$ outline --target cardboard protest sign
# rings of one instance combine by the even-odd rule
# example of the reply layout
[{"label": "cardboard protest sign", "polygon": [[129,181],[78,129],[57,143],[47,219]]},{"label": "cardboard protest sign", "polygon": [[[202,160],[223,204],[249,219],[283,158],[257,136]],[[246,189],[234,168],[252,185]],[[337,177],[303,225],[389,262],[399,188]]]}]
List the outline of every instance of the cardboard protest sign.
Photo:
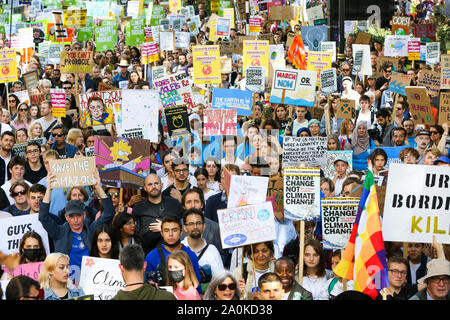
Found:
[{"label": "cardboard protest sign", "polygon": [[14,49],[2,49],[0,52],[0,66],[1,70],[0,75],[0,83],[4,83],[17,81],[18,77],[17,69],[16,52]]},{"label": "cardboard protest sign", "polygon": [[265,86],[265,71],[263,66],[248,66],[246,72],[246,78],[245,88],[250,91],[258,93],[260,92],[264,92]]},{"label": "cardboard protest sign", "polygon": [[356,119],[356,101],[352,99],[338,99],[336,100],[337,104],[337,116],[338,118],[347,119]]},{"label": "cardboard protest sign", "polygon": [[327,198],[321,200],[322,216],[322,224],[323,246],[327,249],[343,249],[347,246],[348,240],[351,234],[354,222],[355,222],[358,209],[359,199],[357,198]]},{"label": "cardboard protest sign", "polygon": [[275,221],[272,206],[270,202],[261,203],[233,208],[217,210],[221,241],[223,249],[242,246],[276,239],[276,234]]},{"label": "cardboard protest sign", "polygon": [[50,90],[50,97],[51,101],[52,113],[53,117],[66,117],[66,113],[65,100],[66,96],[65,91],[64,89],[52,88]]},{"label": "cardboard protest sign", "polygon": [[430,96],[435,97],[439,95],[440,88],[441,78],[440,74],[437,72],[431,71],[424,69],[420,74],[417,80],[417,85],[419,86],[423,86],[426,88],[427,94],[432,95]]},{"label": "cardboard protest sign", "polygon": [[332,53],[330,52],[308,51],[307,68],[307,70],[313,71],[317,71],[318,75],[318,81],[320,81],[320,72],[323,70],[327,70],[331,68],[332,62]]},{"label": "cardboard protest sign", "polygon": [[44,247],[47,255],[50,253],[48,239],[48,235],[41,223],[38,219],[38,214],[28,214],[30,215],[25,215],[8,218],[1,219],[0,230],[0,251],[6,254],[19,253],[19,248],[20,242],[24,234],[29,231],[34,231],[40,235],[43,241]]},{"label": "cardboard protest sign", "polygon": [[389,91],[405,96],[406,96],[406,94],[405,87],[410,85],[411,84],[411,80],[409,76],[403,73],[393,71],[391,74],[391,77],[389,85]]},{"label": "cardboard protest sign", "polygon": [[319,25],[317,26],[302,26],[301,31],[301,37],[304,42],[305,46],[308,46],[310,52],[311,51],[320,51],[321,42],[329,40],[328,39],[328,27],[323,25]]},{"label": "cardboard protest sign", "polygon": [[190,129],[189,118],[187,109],[186,105],[177,105],[173,107],[164,108],[164,113],[166,118],[169,136],[172,138],[177,137],[186,136],[190,136]]},{"label": "cardboard protest sign", "polygon": [[207,136],[222,135],[237,135],[237,109],[203,109],[203,129],[204,127],[203,135]]},{"label": "cardboard protest sign", "polygon": [[[359,52],[359,59],[362,59],[358,62],[362,65],[359,71],[362,75],[372,75],[372,68],[370,55],[370,47],[369,45],[359,44],[352,44],[353,58],[356,63],[356,53]],[[363,54],[361,55],[360,51],[363,51]]]},{"label": "cardboard protest sign", "polygon": [[410,38],[408,41],[408,60],[414,61],[415,60],[420,60],[420,38]]},{"label": "cardboard protest sign", "polygon": [[271,104],[272,103],[297,105],[309,107],[314,107],[315,94],[317,79],[317,71],[311,71],[291,69],[275,69],[270,99]]},{"label": "cardboard protest sign", "polygon": [[286,219],[294,220],[303,220],[310,221],[319,219],[320,215],[320,168],[284,168],[284,197],[284,215]]},{"label": "cardboard protest sign", "polygon": [[326,162],[327,154],[327,147],[328,137],[302,137],[284,136],[283,148],[282,167],[294,167],[302,164],[306,164],[308,168],[323,166]]},{"label": "cardboard protest sign", "polygon": [[378,78],[384,75],[384,73],[382,67],[384,62],[388,61],[393,63],[393,71],[398,70],[399,70],[399,58],[388,57],[384,56],[380,56],[376,57],[376,72],[375,74],[377,78]]},{"label": "cardboard protest sign", "polygon": [[288,6],[275,5],[269,7],[269,16],[270,20],[274,21],[275,20],[290,20],[294,18],[294,13],[295,15],[293,8]]},{"label": "cardboard protest sign", "polygon": [[440,42],[433,42],[429,43],[426,43],[426,64],[428,65],[432,65],[439,64],[440,62]]},{"label": "cardboard protest sign", "polygon": [[256,176],[250,176],[232,175],[231,178],[229,193],[228,197],[227,208],[233,208],[253,204],[262,203],[266,201],[267,190],[269,179],[268,177]]},{"label": "cardboard protest sign", "polygon": [[422,24],[415,24],[414,28],[413,33],[415,37],[423,39],[426,42],[431,40],[432,42],[436,42],[436,27],[434,23],[428,23]]},{"label": "cardboard protest sign", "polygon": [[35,280],[37,280],[44,262],[42,261],[43,262],[38,262],[21,264],[12,270],[9,269],[3,266],[3,270],[7,273],[13,277],[14,277],[22,275],[29,277]]},{"label": "cardboard protest sign", "polygon": [[440,83],[441,85],[441,89],[450,89],[450,54],[445,54],[447,55],[441,55],[441,79]]},{"label": "cardboard protest sign", "polygon": [[79,286],[82,287],[84,292],[89,295],[94,295],[94,300],[111,300],[117,293],[120,289],[125,289],[126,285],[119,267],[119,259],[110,259],[87,256],[82,256],[81,270]]},{"label": "cardboard protest sign", "polygon": [[[82,128],[89,127],[95,125],[111,124],[114,123],[114,114],[116,111],[120,111],[121,105],[121,90],[112,90],[110,91],[101,91],[84,94],[79,94],[80,124]],[[93,96],[98,98],[101,100],[92,100]]]},{"label": "cardboard protest sign", "polygon": [[93,52],[83,51],[60,51],[60,57],[61,73],[88,73],[92,72],[92,68],[94,64],[93,59]]},{"label": "cardboard protest sign", "polygon": [[95,165],[95,161],[93,158],[81,157],[76,158],[70,158],[66,159],[50,160],[49,164],[52,173],[55,174],[55,180],[51,187],[55,188],[70,188],[76,186],[86,186],[95,185],[97,182],[94,176]]},{"label": "cardboard protest sign", "polygon": [[420,124],[430,125],[434,124],[433,114],[432,113],[429,98],[426,91],[425,87],[409,86],[405,88],[407,96],[407,100],[409,104],[409,109],[415,123]]},{"label": "cardboard protest sign", "polygon": [[438,117],[439,121],[439,125],[446,123],[450,125],[450,93],[446,92],[441,92],[440,95],[439,115]]},{"label": "cardboard protest sign", "polygon": [[236,89],[229,89],[213,88],[212,100],[211,104],[213,109],[236,109],[238,115],[247,116],[252,116],[252,92],[248,91],[244,91]]},{"label": "cardboard protest sign", "polygon": [[158,118],[159,95],[157,90],[133,90],[123,90],[122,95],[122,106],[120,112],[116,113],[117,117],[115,117],[116,127],[118,135],[122,137],[131,138],[149,139],[152,142],[158,142]]},{"label": "cardboard protest sign", "polygon": [[37,70],[34,70],[23,74],[23,77],[25,84],[26,89],[29,90],[32,88],[40,86],[39,85],[39,78]]},{"label": "cardboard protest sign", "polygon": [[349,165],[346,171],[348,175],[353,169],[352,163],[353,159],[353,151],[351,150],[340,150],[338,151],[328,151],[327,154],[327,158],[326,162],[321,168],[323,172],[325,177],[329,178],[333,178],[335,174],[334,162],[337,158],[341,156],[345,156]]},{"label": "cardboard protest sign", "polygon": [[220,73],[221,69],[220,58],[219,45],[211,45],[207,46],[194,46],[193,49],[194,75],[194,84],[206,84],[221,83],[221,75]]},{"label": "cardboard protest sign", "polygon": [[269,67],[269,40],[243,40],[243,69],[244,73],[243,76],[246,76],[245,71],[248,66],[263,66],[266,72],[265,75],[267,78]]},{"label": "cardboard protest sign", "polygon": [[389,173],[386,194],[382,227],[384,241],[418,242],[427,243],[431,243],[434,234],[438,243],[450,244],[450,234],[449,230],[450,220],[449,212],[450,208],[448,179],[450,175],[450,168],[446,167],[428,166],[412,166],[405,164],[392,164]]},{"label": "cardboard protest sign", "polygon": [[190,113],[196,106],[196,105],[192,97],[192,91],[188,76],[185,71],[181,71],[177,73],[165,76],[155,81],[154,82],[154,86],[159,92],[161,103],[163,108],[173,107],[181,105],[186,105]]},{"label": "cardboard protest sign", "polygon": [[372,37],[372,35],[368,33],[362,31],[358,31],[357,36],[354,43],[357,44],[364,44],[369,45]]},{"label": "cardboard protest sign", "polygon": [[145,178],[150,172],[150,140],[116,137],[102,136],[95,136],[94,147],[95,162],[100,174],[102,184],[112,187],[134,188],[132,189],[141,188]]},{"label": "cardboard protest sign", "polygon": [[394,16],[392,18],[392,34],[395,35],[406,35],[410,34],[410,17],[406,17]]},{"label": "cardboard protest sign", "polygon": [[330,94],[337,91],[337,83],[336,70],[335,68],[331,68],[329,69],[320,71],[321,92],[325,94]]},{"label": "cardboard protest sign", "polygon": [[405,36],[393,35],[386,35],[385,37],[384,52],[384,56],[395,57],[407,57],[408,55],[408,41],[411,37],[406,35]]},{"label": "cardboard protest sign", "polygon": [[279,176],[271,176],[273,177],[269,177],[269,182],[267,196],[267,201],[271,201],[273,209],[274,212],[278,212],[282,213],[284,212],[283,205],[283,177]]}]

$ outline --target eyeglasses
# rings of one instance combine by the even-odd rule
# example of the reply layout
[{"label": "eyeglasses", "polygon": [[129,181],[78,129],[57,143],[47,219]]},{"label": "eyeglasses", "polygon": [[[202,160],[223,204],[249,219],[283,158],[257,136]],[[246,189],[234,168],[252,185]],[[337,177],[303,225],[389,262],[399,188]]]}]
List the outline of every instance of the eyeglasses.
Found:
[{"label": "eyeglasses", "polygon": [[29,154],[34,153],[38,153],[39,151],[39,149],[35,149],[31,150],[27,150],[26,153]]},{"label": "eyeglasses", "polygon": [[52,136],[55,137],[61,137],[65,135],[62,133],[52,133]]},{"label": "eyeglasses", "polygon": [[119,195],[119,193],[117,192],[109,192],[107,193],[113,197],[118,197]]},{"label": "eyeglasses", "polygon": [[350,69],[342,69],[342,71],[346,72],[350,71]]},{"label": "eyeglasses", "polygon": [[10,99],[9,102],[12,103],[16,102],[16,100],[14,99]]},{"label": "eyeglasses", "polygon": [[66,87],[68,86],[62,88],[65,90],[70,90],[72,88],[70,87]]},{"label": "eyeglasses", "polygon": [[430,133],[431,135],[436,134],[438,134],[438,132],[436,131],[430,131]]},{"label": "eyeglasses", "polygon": [[27,192],[24,190],[23,190],[16,192],[12,192],[12,196],[15,197],[19,195],[26,195]]},{"label": "eyeglasses", "polygon": [[197,222],[192,222],[185,224],[185,225],[189,227],[193,227],[195,226],[199,227],[203,225],[203,222],[199,221]]},{"label": "eyeglasses", "polygon": [[450,277],[446,276],[442,277],[434,277],[429,280],[435,284],[438,284],[442,281],[445,285],[446,284],[450,282]]},{"label": "eyeglasses", "polygon": [[25,111],[25,112],[29,110],[27,109],[21,109],[23,108],[20,109],[18,110],[22,112],[23,111]]},{"label": "eyeglasses", "polygon": [[386,73],[391,73],[392,71],[392,69],[388,70],[383,71]]},{"label": "eyeglasses", "polygon": [[228,288],[230,290],[234,290],[236,289],[236,285],[235,283],[231,283],[227,285],[225,284],[220,284],[216,287],[220,290],[218,291],[224,291]]},{"label": "eyeglasses", "polygon": [[177,173],[187,172],[189,170],[186,168],[184,169],[175,169],[173,170],[176,174]]},{"label": "eyeglasses", "polygon": [[392,272],[393,275],[398,276],[405,276],[407,275],[407,271],[400,271],[396,269],[391,269],[388,271]]}]

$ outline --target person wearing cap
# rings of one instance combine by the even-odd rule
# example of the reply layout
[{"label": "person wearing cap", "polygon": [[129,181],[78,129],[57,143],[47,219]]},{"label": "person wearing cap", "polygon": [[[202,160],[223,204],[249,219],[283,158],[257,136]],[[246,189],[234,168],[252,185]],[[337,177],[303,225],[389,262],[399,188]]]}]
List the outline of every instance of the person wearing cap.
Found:
[{"label": "person wearing cap", "polygon": [[49,209],[52,191],[56,178],[54,174],[50,173],[47,176],[47,189],[43,199],[40,204],[39,215],[39,220],[46,231],[53,241],[55,248],[55,252],[60,252],[70,256],[70,265],[74,265],[81,267],[82,256],[89,255],[94,231],[98,225],[111,223],[114,216],[115,212],[111,197],[106,195],[100,184],[100,175],[96,168],[94,174],[95,183],[93,187],[98,197],[101,201],[104,209],[100,217],[94,221],[89,220],[86,216],[86,210],[84,204],[79,200],[72,200],[68,201],[65,207],[65,212],[66,222],[62,225],[58,225],[56,221],[50,217]]},{"label": "person wearing cap", "polygon": [[367,83],[366,92],[363,94],[370,96],[368,95],[373,94],[374,100],[372,104],[376,110],[379,107],[375,98],[376,96],[376,92],[375,88],[376,78],[375,74],[374,74],[367,76]]},{"label": "person wearing cap", "polygon": [[352,78],[348,76],[346,76],[342,78],[342,85],[344,90],[341,93],[341,99],[347,99],[354,100],[356,109],[359,109],[359,104],[360,94],[356,91],[353,88],[354,84]]},{"label": "person wearing cap", "polygon": [[427,149],[430,142],[430,133],[429,131],[421,129],[417,131],[415,139],[416,144],[417,144],[415,149],[419,152],[419,157],[418,162],[419,164],[423,164],[424,156],[424,151]]},{"label": "person wearing cap", "polygon": [[311,134],[311,136],[321,136],[320,131],[320,121],[316,119],[311,119],[308,123],[308,129],[310,130]]},{"label": "person wearing cap", "polygon": [[341,154],[340,155],[336,157],[333,164],[335,172],[333,179],[335,194],[336,197],[340,195],[342,188],[344,182],[347,177],[347,170],[349,166],[348,161],[345,155]]},{"label": "person wearing cap", "polygon": [[115,87],[120,88],[126,87],[128,84],[128,80],[130,72],[128,70],[129,64],[127,60],[123,59],[121,59],[119,64],[118,65],[120,68],[120,72],[116,75],[113,78],[113,83]]},{"label": "person wearing cap", "polygon": [[450,158],[447,156],[442,156],[440,157],[434,161],[434,165],[448,167],[450,167]]},{"label": "person wearing cap", "polygon": [[418,280],[418,284],[426,284],[426,288],[421,290],[411,298],[408,300],[450,300],[449,290],[450,288],[450,263],[448,260],[439,258],[441,259],[433,259],[427,263],[427,273],[425,276]]}]

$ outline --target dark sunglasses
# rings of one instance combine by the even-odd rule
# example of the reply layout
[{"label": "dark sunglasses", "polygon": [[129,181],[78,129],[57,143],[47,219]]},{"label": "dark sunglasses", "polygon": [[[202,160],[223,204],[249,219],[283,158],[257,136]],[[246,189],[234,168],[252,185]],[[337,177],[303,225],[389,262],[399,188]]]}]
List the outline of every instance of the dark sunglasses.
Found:
[{"label": "dark sunglasses", "polygon": [[64,90],[70,90],[72,88],[70,87],[63,87]]},{"label": "dark sunglasses", "polygon": [[62,133],[52,133],[52,136],[55,137],[61,137],[65,135]]},{"label": "dark sunglasses", "polygon": [[216,287],[220,290],[218,291],[224,291],[228,288],[230,290],[235,290],[236,288],[236,284],[234,283],[232,283],[227,285],[225,284],[220,284]]},{"label": "dark sunglasses", "polygon": [[108,192],[108,194],[112,196],[117,197],[119,196],[119,193],[115,192]]},{"label": "dark sunglasses", "polygon": [[19,195],[26,195],[27,192],[24,190],[16,192],[12,192],[12,196],[15,197]]},{"label": "dark sunglasses", "polygon": [[25,112],[29,110],[27,109],[21,109],[23,108],[19,109],[19,111],[25,111]]}]

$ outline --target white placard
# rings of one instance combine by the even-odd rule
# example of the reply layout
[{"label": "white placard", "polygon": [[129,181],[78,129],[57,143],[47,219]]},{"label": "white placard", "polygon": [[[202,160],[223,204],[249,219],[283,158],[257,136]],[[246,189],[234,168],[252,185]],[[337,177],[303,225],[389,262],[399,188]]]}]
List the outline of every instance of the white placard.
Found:
[{"label": "white placard", "polygon": [[229,193],[228,198],[227,208],[234,208],[236,207],[265,202],[267,194],[267,190],[269,179],[268,177],[232,175],[231,180]]}]

